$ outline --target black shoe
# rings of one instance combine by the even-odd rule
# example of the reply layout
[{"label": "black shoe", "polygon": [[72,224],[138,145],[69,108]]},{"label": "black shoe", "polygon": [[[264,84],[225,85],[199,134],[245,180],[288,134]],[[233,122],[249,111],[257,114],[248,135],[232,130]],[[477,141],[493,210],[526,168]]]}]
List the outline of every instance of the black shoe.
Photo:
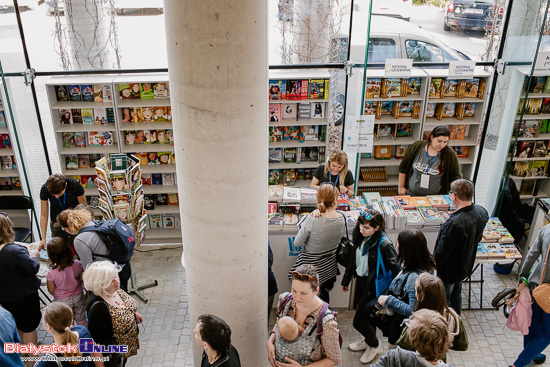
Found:
[{"label": "black shoe", "polygon": [[544,354],[539,354],[538,356],[533,359],[533,363],[536,364],[541,364],[545,362],[546,360],[546,355]]}]

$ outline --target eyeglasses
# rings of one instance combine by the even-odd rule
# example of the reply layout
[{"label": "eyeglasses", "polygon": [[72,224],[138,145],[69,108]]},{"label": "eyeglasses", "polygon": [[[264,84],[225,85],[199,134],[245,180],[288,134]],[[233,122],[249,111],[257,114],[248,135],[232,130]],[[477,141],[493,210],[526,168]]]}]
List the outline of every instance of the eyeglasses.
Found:
[{"label": "eyeglasses", "polygon": [[369,212],[368,214],[365,210],[361,210],[360,214],[361,216],[365,216],[366,221],[367,220],[371,220],[373,217]]},{"label": "eyeglasses", "polygon": [[0,212],[0,215],[8,216],[9,215],[5,212]]},{"label": "eyeglasses", "polygon": [[292,279],[296,279],[302,281],[313,281],[315,287],[316,286],[318,285],[318,281],[313,277],[307,274],[302,274],[298,272],[294,271],[295,272],[291,272],[291,275]]}]

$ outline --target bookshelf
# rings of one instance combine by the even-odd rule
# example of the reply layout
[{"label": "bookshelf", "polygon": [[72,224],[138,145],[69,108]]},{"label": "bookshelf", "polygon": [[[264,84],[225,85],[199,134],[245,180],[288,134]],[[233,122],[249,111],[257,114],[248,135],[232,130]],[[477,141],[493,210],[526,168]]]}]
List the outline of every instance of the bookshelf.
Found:
[{"label": "bookshelf", "polygon": [[[312,70],[286,71],[269,72],[270,92],[275,85],[280,91],[281,99],[277,99],[277,92],[270,93],[269,107],[268,125],[270,138],[269,147],[269,185],[282,184],[298,187],[302,186],[309,187],[313,174],[318,166],[326,161],[329,97],[330,87],[329,82],[330,76],[328,72]],[[301,89],[297,99],[290,99],[298,81]],[[307,80],[307,88],[303,86]],[[317,98],[311,98],[317,93]]]},{"label": "bookshelf", "polygon": [[[428,83],[429,88],[426,92],[426,107],[422,135],[429,134],[435,127],[441,125],[446,126],[452,131],[448,146],[456,150],[460,166],[460,170],[464,178],[471,179],[473,174],[473,167],[478,149],[478,139],[485,114],[487,95],[490,85],[490,74],[479,67],[476,67],[473,80],[469,79],[462,80],[464,84],[462,88],[465,92],[470,92],[470,96],[466,95],[461,98],[455,94],[460,88],[456,85],[461,79],[448,79],[448,69],[424,69],[429,76]],[[437,90],[438,82],[443,80],[441,98],[436,98],[432,90]],[[464,104],[464,112],[462,117],[458,118],[460,104]],[[438,103],[443,111],[441,115],[437,113]],[[452,109],[448,114],[444,113],[450,105]],[[427,111],[433,108],[433,116]],[[465,133],[464,138],[460,139],[461,132]],[[478,96],[473,97],[474,93]]]},{"label": "bookshelf", "polygon": [[[513,158],[509,177],[513,179],[519,191],[521,200],[532,201],[537,198],[550,196],[550,177],[548,168],[550,161],[550,153],[549,149],[550,131],[548,127],[550,116],[550,82],[547,74],[534,73],[528,92],[527,89],[530,69],[522,67],[512,68],[512,75],[506,107],[509,119],[506,128],[511,129],[511,140],[507,160]],[[523,115],[521,115],[526,93],[527,93],[527,101]],[[516,139],[517,134],[517,147],[513,150],[513,143]]]},{"label": "bookshelf", "polygon": [[[98,190],[87,176],[95,176],[93,162],[112,153],[123,153],[136,156],[141,164],[143,187],[150,225],[145,243],[182,243],[180,228],[164,228],[163,214],[174,224],[179,224],[179,206],[177,200],[177,190],[176,167],[174,157],[173,137],[168,78],[168,74],[140,74],[134,75],[107,77],[102,76],[66,77],[50,79],[46,85],[55,136],[63,174],[69,176],[79,176],[89,200],[98,196]],[[107,101],[70,101],[70,87],[74,86],[101,85],[110,92],[111,98]],[[95,131],[105,131],[110,135],[112,145],[94,146],[72,146],[66,142],[70,134],[83,133],[89,134]],[[85,108],[106,109],[107,124],[101,125],[92,124],[74,123],[72,110]],[[65,86],[68,101],[58,101],[59,86]],[[61,110],[68,110],[72,113],[69,123],[62,118]],[[80,164],[80,156],[90,156],[89,166]],[[175,201],[168,202],[169,194]],[[77,160],[76,167],[73,161],[75,155]],[[167,205],[157,205],[162,201]],[[158,88],[155,93],[155,88],[158,83]],[[152,219],[155,224],[151,226]]]},{"label": "bookshelf", "polygon": [[[398,177],[398,167],[402,159],[396,157],[400,151],[403,155],[407,147],[421,138],[422,132],[425,97],[428,85],[426,73],[422,69],[412,68],[410,76],[402,78],[387,78],[386,87],[381,86],[384,81],[384,70],[374,69],[368,69],[365,80],[364,97],[364,103],[360,113],[364,115],[375,115],[373,154],[362,154],[358,163],[356,186],[358,195],[365,191],[379,190],[388,195],[397,195]],[[380,181],[377,175],[363,174],[361,172],[372,171],[385,171],[384,181]],[[356,105],[361,106],[362,92],[357,94],[358,101]],[[381,153],[385,153],[386,158],[380,158]],[[404,95],[405,88],[408,92]]]},{"label": "bookshelf", "polygon": [[0,196],[7,195],[24,195],[22,188],[21,179],[18,162],[21,157],[15,152],[16,148],[16,142],[13,136],[13,129],[9,109],[7,106],[7,99],[4,92],[4,85],[0,80]]}]

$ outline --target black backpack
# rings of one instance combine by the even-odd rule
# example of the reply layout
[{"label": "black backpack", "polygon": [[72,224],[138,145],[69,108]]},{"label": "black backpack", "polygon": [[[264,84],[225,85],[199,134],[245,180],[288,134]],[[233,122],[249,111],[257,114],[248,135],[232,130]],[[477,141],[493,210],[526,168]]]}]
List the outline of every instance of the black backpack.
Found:
[{"label": "black backpack", "polygon": [[133,232],[130,227],[123,223],[119,218],[102,221],[94,221],[95,225],[82,228],[79,233],[89,232],[91,231],[97,233],[100,238],[104,243],[109,251],[108,255],[102,255],[92,254],[95,256],[107,257],[107,258],[120,264],[125,264],[130,260],[133,254],[135,245],[135,237]]}]

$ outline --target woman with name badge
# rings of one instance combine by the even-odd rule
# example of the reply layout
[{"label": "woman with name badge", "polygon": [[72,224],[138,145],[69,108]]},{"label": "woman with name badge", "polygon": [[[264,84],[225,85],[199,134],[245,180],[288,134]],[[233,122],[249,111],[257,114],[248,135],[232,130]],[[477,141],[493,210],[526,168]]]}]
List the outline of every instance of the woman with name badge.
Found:
[{"label": "woman with name badge", "polygon": [[348,169],[348,159],[346,153],[340,150],[336,150],[330,155],[327,163],[319,165],[314,173],[310,187],[317,188],[323,183],[330,183],[339,189],[340,194],[353,193],[354,178],[352,173]]},{"label": "woman with name badge", "polygon": [[459,170],[458,159],[454,150],[447,146],[451,134],[449,129],[445,126],[437,126],[431,132],[426,141],[417,141],[410,146],[406,152],[404,158],[399,167],[399,176],[398,191],[399,195],[422,196],[448,194],[450,189],[451,182],[462,177]]}]

